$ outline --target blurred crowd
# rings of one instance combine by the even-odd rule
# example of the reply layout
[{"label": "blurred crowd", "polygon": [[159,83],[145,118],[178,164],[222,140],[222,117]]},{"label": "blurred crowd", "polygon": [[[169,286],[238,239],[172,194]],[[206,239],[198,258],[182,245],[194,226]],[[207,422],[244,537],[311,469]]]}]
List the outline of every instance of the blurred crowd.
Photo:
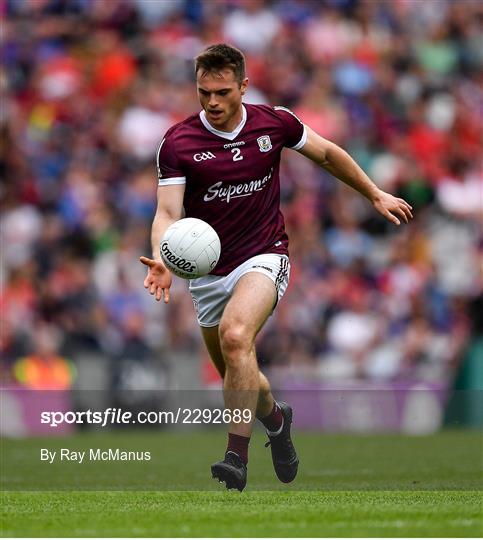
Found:
[{"label": "blurred crowd", "polygon": [[[259,338],[259,360],[263,366],[280,366],[311,377],[446,380],[451,378],[481,317],[472,316],[481,304],[482,226],[481,118],[483,49],[481,43],[482,4],[476,0],[278,0],[5,0],[2,8],[0,92],[1,243],[2,378],[13,379],[29,365],[37,385],[43,385],[36,365],[50,366],[58,388],[69,384],[82,351],[94,351],[118,363],[128,356],[134,362],[169,362],[174,352],[186,352],[207,361],[185,282],[175,278],[169,307],[156,303],[143,287],[145,272],[137,257],[150,254],[149,234],[156,203],[155,149],[167,128],[199,109],[194,83],[193,57],[209,44],[228,41],[246,53],[250,89],[246,102],[288,106],[317,132],[345,148],[380,187],[405,198],[415,208],[412,224],[398,228],[384,221],[364,199],[295,152],[285,150],[282,165],[282,200],[290,242],[292,272],[289,290]],[[212,376],[209,367],[200,374],[207,383]]]}]

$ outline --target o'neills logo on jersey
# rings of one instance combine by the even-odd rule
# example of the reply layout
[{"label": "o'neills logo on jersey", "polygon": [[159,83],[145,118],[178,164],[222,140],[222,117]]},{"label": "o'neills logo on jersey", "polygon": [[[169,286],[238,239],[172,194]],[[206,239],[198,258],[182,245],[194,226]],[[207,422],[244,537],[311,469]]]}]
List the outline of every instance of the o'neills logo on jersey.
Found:
[{"label": "o'neills logo on jersey", "polygon": [[163,242],[161,246],[161,250],[165,256],[163,258],[168,262],[179,269],[186,272],[193,272],[197,267],[190,262],[183,258],[179,257],[172,253],[168,246],[167,242]]},{"label": "o'neills logo on jersey", "polygon": [[223,186],[223,182],[221,181],[214,184],[207,189],[207,192],[204,196],[203,201],[208,202],[218,198],[229,203],[231,199],[242,197],[250,196],[254,193],[263,190],[266,185],[272,177],[273,169],[271,167],[269,174],[262,178],[262,179],[245,182],[235,185],[227,185]]}]

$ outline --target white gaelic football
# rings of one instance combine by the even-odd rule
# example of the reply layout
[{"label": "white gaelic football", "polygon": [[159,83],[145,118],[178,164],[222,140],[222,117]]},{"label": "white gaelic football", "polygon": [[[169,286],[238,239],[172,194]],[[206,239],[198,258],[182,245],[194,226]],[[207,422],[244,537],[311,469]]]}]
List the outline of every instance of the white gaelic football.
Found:
[{"label": "white gaelic football", "polygon": [[184,218],[172,224],[166,231],[160,243],[160,252],[163,262],[172,273],[183,279],[194,279],[205,275],[212,271],[219,260],[221,249],[220,241],[217,233],[209,224],[202,220],[195,218]]}]

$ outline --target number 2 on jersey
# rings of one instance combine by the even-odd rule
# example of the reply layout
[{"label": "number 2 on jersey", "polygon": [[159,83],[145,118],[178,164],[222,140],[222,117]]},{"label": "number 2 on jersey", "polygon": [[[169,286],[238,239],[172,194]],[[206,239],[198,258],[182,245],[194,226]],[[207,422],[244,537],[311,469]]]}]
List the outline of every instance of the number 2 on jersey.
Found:
[{"label": "number 2 on jersey", "polygon": [[231,151],[233,155],[233,161],[238,161],[243,160],[243,155],[241,155],[241,150],[238,148],[233,148]]}]

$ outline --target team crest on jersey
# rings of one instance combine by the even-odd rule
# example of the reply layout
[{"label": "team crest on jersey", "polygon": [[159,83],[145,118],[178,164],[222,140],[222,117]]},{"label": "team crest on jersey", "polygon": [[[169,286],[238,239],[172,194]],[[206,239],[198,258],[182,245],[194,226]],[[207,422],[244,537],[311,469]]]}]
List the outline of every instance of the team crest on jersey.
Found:
[{"label": "team crest on jersey", "polygon": [[272,144],[269,135],[265,135],[258,138],[257,141],[261,152],[267,152],[271,150],[272,148]]}]

